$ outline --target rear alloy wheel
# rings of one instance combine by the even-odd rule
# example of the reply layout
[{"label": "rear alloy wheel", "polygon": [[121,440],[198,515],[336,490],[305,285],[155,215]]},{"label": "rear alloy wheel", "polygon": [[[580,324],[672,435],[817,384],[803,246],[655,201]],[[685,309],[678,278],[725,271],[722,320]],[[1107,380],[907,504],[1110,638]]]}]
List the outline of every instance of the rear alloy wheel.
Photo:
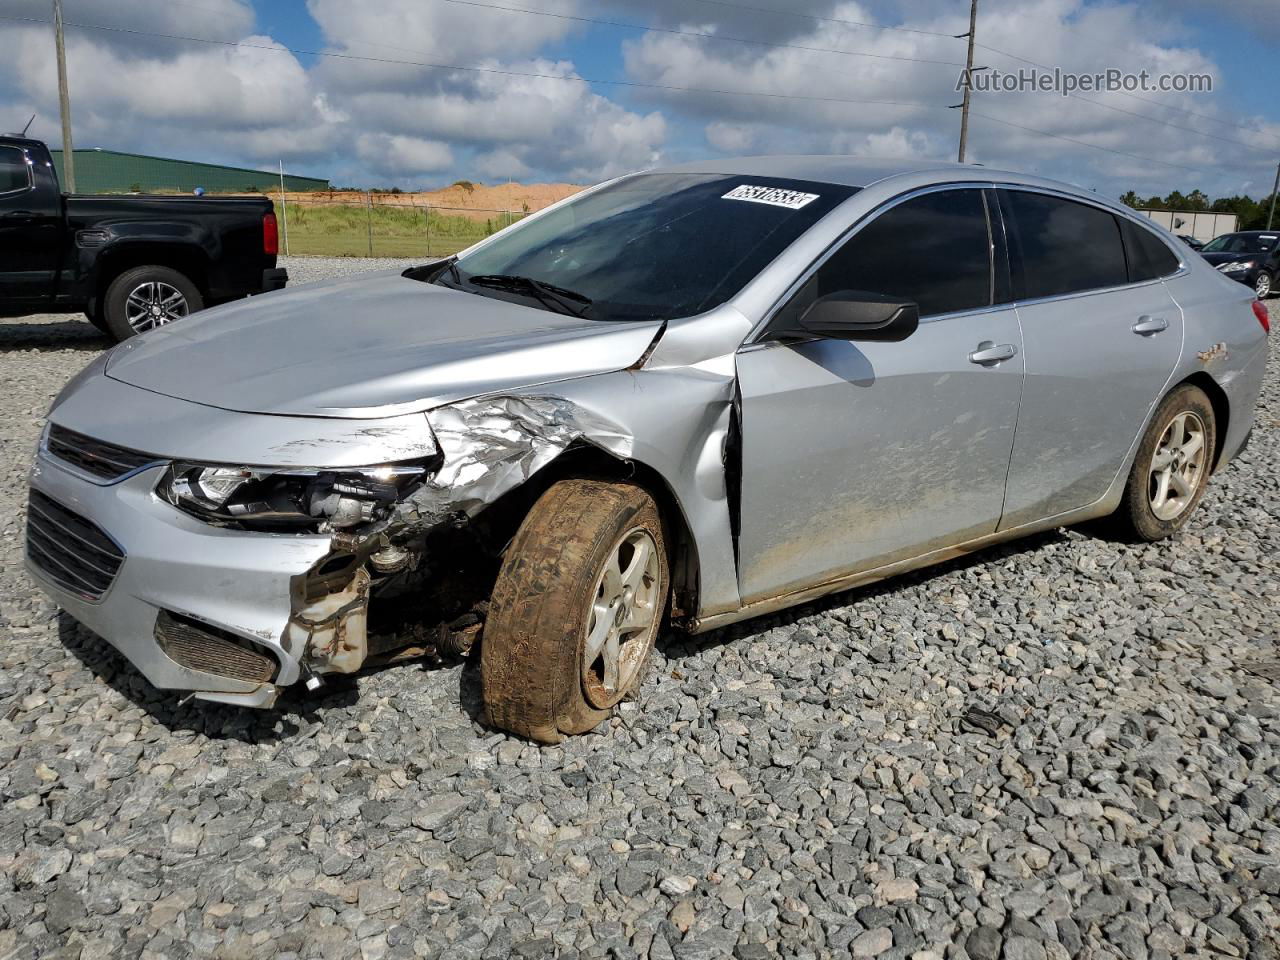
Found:
[{"label": "rear alloy wheel", "polygon": [[1271,295],[1273,281],[1271,275],[1265,269],[1259,272],[1255,282],[1255,294],[1259,300],[1265,300]]},{"label": "rear alloy wheel", "polygon": [[1196,386],[1184,385],[1175,390],[1160,404],[1140,445],[1117,517],[1142,540],[1155,541],[1171,535],[1185,524],[1204,494],[1212,467],[1216,438],[1216,421],[1208,397]]},{"label": "rear alloy wheel", "polygon": [[516,734],[548,744],[591,729],[607,718],[615,705],[639,686],[665,614],[669,577],[662,522],[655,502],[645,490],[632,484],[576,479],[556,483],[535,503],[509,547],[492,596],[481,642],[481,678],[487,722]]},{"label": "rear alloy wheel", "polygon": [[180,320],[202,308],[203,302],[199,291],[187,277],[171,268],[158,266],[141,266],[124,272],[111,283],[103,301],[105,323],[110,333],[119,341],[166,324]]}]

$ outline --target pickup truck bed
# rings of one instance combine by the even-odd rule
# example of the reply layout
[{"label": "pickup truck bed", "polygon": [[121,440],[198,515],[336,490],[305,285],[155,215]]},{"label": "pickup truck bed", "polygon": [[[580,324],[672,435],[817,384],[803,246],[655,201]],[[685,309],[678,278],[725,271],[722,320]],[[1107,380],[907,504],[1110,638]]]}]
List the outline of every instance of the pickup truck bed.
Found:
[{"label": "pickup truck bed", "polygon": [[47,312],[83,313],[118,340],[183,316],[204,306],[284,287],[287,277],[276,265],[276,223],[272,201],[264,197],[224,198],[172,196],[80,196],[61,193],[47,148],[40,141],[0,137],[0,317]]}]

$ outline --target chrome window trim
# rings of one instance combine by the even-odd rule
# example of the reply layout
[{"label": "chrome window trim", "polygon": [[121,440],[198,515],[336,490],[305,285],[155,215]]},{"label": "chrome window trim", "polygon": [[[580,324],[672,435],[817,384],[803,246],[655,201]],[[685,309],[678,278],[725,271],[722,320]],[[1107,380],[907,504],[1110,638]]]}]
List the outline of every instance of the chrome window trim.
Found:
[{"label": "chrome window trim", "polygon": [[[767,310],[763,320],[752,329],[744,340],[744,347],[756,344],[780,311],[809,279],[846,243],[870,222],[904,202],[928,194],[955,190],[974,189],[981,191],[993,188],[994,184],[989,181],[959,181],[933,184],[908,191],[891,198],[854,221],[787,287],[785,291]],[[1010,305],[1002,303],[943,314],[931,315],[920,319],[921,324],[951,317],[977,312],[989,312],[996,308]],[[991,232],[990,211],[983,196],[984,209],[988,212],[988,238],[994,244],[994,238]],[[994,296],[994,283],[990,291]]]},{"label": "chrome window trim", "polygon": [[[1014,299],[987,307],[922,317],[921,324],[977,313],[987,313],[1008,307],[1015,308],[1138,288],[1180,278],[1190,274],[1187,258],[1164,240],[1144,219],[1125,210],[1119,210],[1072,192],[1048,187],[993,180],[941,182],[905,192],[886,201],[857,219],[813,261],[769,308],[762,321],[755,325],[744,340],[743,347],[755,346],[780,311],[805,282],[833,256],[849,240],[869,222],[907,200],[930,193],[962,189],[995,190],[1017,190],[1042,194],[1085,205],[1118,217],[1124,217],[1154,235],[1174,253],[1180,265],[1176,271],[1160,277],[1108,287],[1077,291],[1040,298]],[[998,213],[1003,219],[1004,209],[998,206],[994,211],[988,206],[988,229],[991,230],[991,216]]]},{"label": "chrome window trim", "polygon": [[25,164],[27,176],[27,185],[23,187],[0,191],[0,198],[14,196],[30,191],[34,188],[33,162],[28,152],[25,148],[7,145],[3,145],[0,149],[17,150]]}]

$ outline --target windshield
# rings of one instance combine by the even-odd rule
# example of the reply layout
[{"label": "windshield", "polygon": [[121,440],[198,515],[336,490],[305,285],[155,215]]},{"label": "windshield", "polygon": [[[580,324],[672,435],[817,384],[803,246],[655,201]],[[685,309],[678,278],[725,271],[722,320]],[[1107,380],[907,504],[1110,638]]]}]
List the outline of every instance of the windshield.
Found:
[{"label": "windshield", "polygon": [[857,191],[852,187],[765,177],[697,174],[643,174],[612,183],[499,236],[431,279],[433,283],[597,320],[652,320],[694,315],[711,309],[733,296],[826,213]]},{"label": "windshield", "polygon": [[1271,251],[1280,235],[1269,234],[1236,233],[1221,236],[1214,239],[1203,247],[1202,252],[1253,253],[1266,253]]}]

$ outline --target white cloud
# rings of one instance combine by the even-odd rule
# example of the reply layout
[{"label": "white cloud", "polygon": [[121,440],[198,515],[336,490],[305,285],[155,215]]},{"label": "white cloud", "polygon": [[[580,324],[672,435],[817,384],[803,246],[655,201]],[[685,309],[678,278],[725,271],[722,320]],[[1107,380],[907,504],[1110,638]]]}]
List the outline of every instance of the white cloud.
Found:
[{"label": "white cloud", "polygon": [[476,159],[476,168],[479,174],[490,180],[522,179],[528,176],[531,171],[527,164],[523,161],[510,149],[501,148],[479,155]]},{"label": "white cloud", "polygon": [[[946,106],[956,102],[957,67],[780,48],[760,49],[678,35],[650,33],[625,44],[627,75],[642,83],[828,98],[828,102],[778,97],[738,97],[707,93],[650,91],[645,97],[672,113],[702,119],[707,143],[719,152],[826,152],[954,158],[960,116]],[[1109,92],[1087,95],[1129,114],[1050,94],[976,94],[974,111],[1114,150],[1195,168],[1191,171],[1138,161],[1004,126],[977,116],[972,121],[969,159],[1043,172],[1095,185],[1197,183],[1229,192],[1253,174],[1226,164],[1269,166],[1267,157],[1132,116],[1135,112],[1261,146],[1280,142],[1280,127],[1271,124],[1251,133],[1185,115],[1173,106],[1217,116],[1221,98],[1192,94],[1151,94],[1152,104]],[[982,8],[979,37],[982,44],[1084,72],[1116,67],[1156,74],[1188,72],[1219,74],[1218,66],[1200,50],[1187,45],[1179,25],[1152,21],[1149,10],[1136,3],[1089,4],[1081,0],[988,0]],[[967,4],[900,2],[901,26],[944,36],[864,29],[827,21],[791,17],[799,31],[784,38],[788,43],[925,60],[963,60],[964,43],[951,37],[967,30]],[[872,7],[854,0],[839,0],[820,14],[829,18],[866,23],[878,20]],[[1012,71],[1028,65],[980,47],[977,62]],[[932,104],[926,107],[831,101],[888,100]],[[717,30],[711,23],[683,21],[682,30]],[[703,5],[685,8],[704,16]]]},{"label": "white cloud", "polygon": [[[281,13],[265,1],[207,0],[159,3],[155,0],[66,0],[69,22],[117,25],[143,34],[70,28],[67,39],[77,144],[266,166],[282,157],[295,171],[323,174],[345,184],[431,186],[452,178],[593,180],[658,163],[667,155],[826,152],[953,159],[959,123],[954,66],[881,58],[962,61],[968,5],[947,0],[796,0],[772,12],[682,0],[538,0],[542,12],[605,17],[736,37],[878,54],[864,57],[656,33],[618,33],[555,17],[526,15],[447,0],[382,0],[374,7],[345,0],[307,0],[330,57],[296,57],[271,36]],[[1116,192],[1127,187],[1153,192],[1198,186],[1212,193],[1267,192],[1280,125],[1258,122],[1258,130],[1244,130],[1177,112],[1175,106],[1224,117],[1228,93],[1220,87],[1214,95],[1151,94],[1152,104],[1114,94],[1089,94],[1111,106],[1265,148],[1263,154],[1053,94],[976,95],[975,112],[1120,151],[1197,168],[1194,172],[1106,153],[974,117],[969,159],[1042,172]],[[1176,17],[1152,17],[1157,0],[983,0],[979,33],[981,43],[1080,70],[1122,69],[1222,74]],[[32,132],[56,142],[59,136],[50,28],[0,23],[0,127],[21,126],[32,111],[40,113]],[[797,95],[793,98],[603,86],[580,82],[579,66],[562,55],[584,36],[606,48],[592,50],[593,73],[618,55],[628,78],[646,84]],[[5,12],[47,20],[47,0],[10,0]],[[896,12],[895,24],[943,36],[861,27],[815,17],[870,23]],[[1025,65],[980,47],[979,63],[1012,70]],[[242,42],[231,46],[146,36],[147,31]],[[919,102],[926,107],[844,101]],[[1176,0],[1175,6],[1191,12],[1193,0]]]},{"label": "white cloud", "polygon": [[[256,162],[321,154],[332,148],[309,77],[299,61],[268,37],[250,35],[242,39],[250,46],[180,45],[161,54],[126,50],[85,31],[69,30],[66,39],[69,84],[76,144],[82,147],[99,145],[140,152],[172,151],[177,156],[200,156],[211,151],[215,156]],[[57,84],[51,38],[43,27],[25,27],[0,29],[0,76],[18,92],[18,102],[30,103],[40,115],[32,133],[59,143]]]},{"label": "white cloud", "polygon": [[417,177],[449,169],[454,162],[454,156],[447,143],[402,135],[362,134],[356,142],[356,154],[370,170],[391,177],[404,176]]},{"label": "white cloud", "polygon": [[[322,31],[330,49],[365,57],[450,65],[467,65],[484,58],[516,59],[538,52],[550,43],[562,39],[576,29],[575,22],[550,17],[524,16],[446,0],[379,0],[375,14],[368,5],[345,0],[308,0],[307,7]],[[446,74],[435,68],[355,60],[324,60],[316,69],[326,89],[352,91],[380,90],[403,91],[425,84],[434,85]],[[577,0],[541,0],[537,8],[554,13],[574,13]]]},{"label": "white cloud", "polygon": [[747,154],[754,149],[758,130],[747,124],[715,121],[706,125],[704,133],[708,142],[718,151],[728,154]]}]

